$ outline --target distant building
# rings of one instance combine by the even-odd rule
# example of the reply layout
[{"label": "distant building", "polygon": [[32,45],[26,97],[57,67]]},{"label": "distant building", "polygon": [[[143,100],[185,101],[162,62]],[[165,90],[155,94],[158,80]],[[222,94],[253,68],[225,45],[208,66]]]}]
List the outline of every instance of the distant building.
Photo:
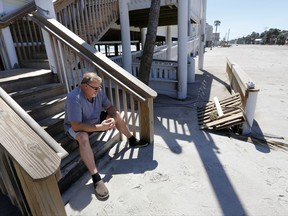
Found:
[{"label": "distant building", "polygon": [[254,44],[263,44],[263,39],[262,38],[258,38],[254,40]]}]

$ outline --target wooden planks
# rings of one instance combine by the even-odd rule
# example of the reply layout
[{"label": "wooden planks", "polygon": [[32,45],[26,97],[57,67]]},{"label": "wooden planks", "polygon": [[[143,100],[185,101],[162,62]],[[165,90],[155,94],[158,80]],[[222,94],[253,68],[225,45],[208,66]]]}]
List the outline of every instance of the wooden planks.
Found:
[{"label": "wooden planks", "polygon": [[218,116],[221,117],[225,114],[223,112],[221,106],[217,97],[214,97],[214,103],[216,107]]},{"label": "wooden planks", "polygon": [[22,167],[33,179],[42,179],[54,174],[55,174],[60,165],[61,160],[53,150],[31,129],[2,99],[0,99],[1,114],[0,117],[0,136],[1,134],[0,143],[6,150]]},{"label": "wooden planks", "polygon": [[217,97],[214,98],[214,102],[208,102],[205,106],[197,108],[198,123],[200,127],[200,129],[207,129],[218,130],[230,127],[241,124],[245,121],[245,118],[243,113],[243,109],[240,96],[239,93],[235,93],[237,94],[231,96],[231,97],[226,98],[219,101]]},{"label": "wooden planks", "polygon": [[23,215],[53,215],[66,215],[66,214],[56,178],[57,171],[59,170],[61,159],[29,125],[0,97],[0,156],[1,179],[0,183],[1,191],[7,192],[12,202],[18,206]]}]

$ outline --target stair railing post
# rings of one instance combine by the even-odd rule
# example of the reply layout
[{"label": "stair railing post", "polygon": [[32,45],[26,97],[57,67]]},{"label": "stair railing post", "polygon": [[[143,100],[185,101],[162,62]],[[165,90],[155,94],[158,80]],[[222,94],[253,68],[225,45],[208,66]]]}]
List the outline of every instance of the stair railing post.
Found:
[{"label": "stair railing post", "polygon": [[154,141],[154,124],[153,111],[153,98],[149,98],[144,102],[140,102],[139,122],[140,130],[140,138],[145,140],[150,143],[153,143]]},{"label": "stair railing post", "polygon": [[[0,42],[1,46],[0,52],[0,56],[3,56],[4,65],[6,65],[7,69],[17,68],[19,64],[14,44],[10,30],[10,28],[9,27],[5,27],[7,28],[0,29]],[[4,8],[2,1],[0,1],[0,15],[3,13],[5,13]]]},{"label": "stair railing post", "polygon": [[[46,52],[48,57],[49,65],[50,68],[53,73],[56,74],[58,73],[56,63],[55,57],[52,49],[53,45],[53,43],[50,38],[49,34],[44,30],[42,28],[42,33],[45,45]],[[54,9],[53,1],[41,0],[35,0],[36,8],[37,6],[37,11],[47,18],[55,18],[56,20],[56,17]]]}]

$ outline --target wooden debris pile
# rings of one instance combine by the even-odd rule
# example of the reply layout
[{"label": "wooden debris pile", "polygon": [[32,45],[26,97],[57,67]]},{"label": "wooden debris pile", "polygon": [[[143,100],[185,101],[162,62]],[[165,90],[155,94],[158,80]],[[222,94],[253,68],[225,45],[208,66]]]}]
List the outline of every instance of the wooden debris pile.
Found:
[{"label": "wooden debris pile", "polygon": [[245,117],[241,100],[239,93],[237,93],[229,97],[219,101],[217,97],[214,97],[214,102],[210,102],[206,104],[206,105],[202,107],[198,107],[197,112],[198,118],[198,122],[200,129],[204,129],[219,130],[242,124],[245,120]]}]

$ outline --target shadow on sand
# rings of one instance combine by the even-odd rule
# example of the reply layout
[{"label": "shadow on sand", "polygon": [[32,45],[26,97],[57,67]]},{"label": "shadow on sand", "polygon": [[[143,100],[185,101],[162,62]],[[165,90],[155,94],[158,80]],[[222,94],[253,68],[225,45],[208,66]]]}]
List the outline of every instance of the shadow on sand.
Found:
[{"label": "shadow on sand", "polygon": [[[156,98],[154,106],[154,117],[155,135],[160,136],[164,141],[171,152],[180,156],[183,150],[179,142],[185,141],[189,144],[194,145],[199,155],[215,195],[221,208],[223,215],[248,215],[238,195],[217,155],[221,154],[221,150],[216,145],[209,131],[200,130],[198,125],[197,112],[197,106],[201,106],[207,102],[210,98],[212,81],[218,82],[228,90],[229,86],[226,82],[214,76],[207,71],[202,71],[204,75],[196,76],[196,82],[189,85],[189,97],[186,101],[181,101],[161,95]],[[133,152],[137,150],[125,148],[116,155],[117,160],[113,160],[113,166],[109,166],[103,174],[105,174],[104,181],[108,182],[114,177],[112,175],[132,173],[139,174],[149,170],[153,170],[158,166],[158,162],[153,159],[154,144],[138,150],[136,159]],[[71,207],[76,210],[84,209],[91,201],[94,191],[92,185],[86,185],[78,196],[84,197],[82,201],[76,203],[70,202]],[[270,153],[270,146],[264,143],[260,145],[255,145],[256,149],[263,153]],[[229,136],[236,139],[241,139],[247,141],[244,137],[235,136],[229,131],[224,131],[220,132],[216,132],[218,135]],[[254,122],[255,131],[264,137],[258,124]],[[92,196],[87,196],[88,192]],[[129,157],[126,156],[129,151]]]},{"label": "shadow on sand", "polygon": [[[216,145],[212,138],[210,132],[199,129],[197,115],[197,106],[201,106],[208,102],[210,98],[212,81],[218,82],[228,90],[229,90],[229,85],[224,81],[214,76],[207,71],[202,71],[204,75],[196,76],[196,83],[190,84],[189,89],[198,89],[198,92],[190,92],[189,97],[194,99],[183,101],[176,100],[161,95],[155,102],[155,134],[162,137],[170,150],[176,154],[180,154],[182,150],[181,146],[178,144],[179,140],[194,144],[200,157],[207,175],[221,208],[223,215],[245,215],[247,214],[244,207],[239,198],[236,191],[228,177],[223,166],[216,155],[222,152]],[[269,147],[264,145],[264,146],[259,147],[255,145],[258,150],[264,153],[269,152]],[[171,128],[180,128],[181,132],[177,131],[172,132]],[[175,113],[171,114],[171,110],[175,110]],[[170,107],[170,109],[162,109],[165,108]],[[165,122],[167,126],[165,128],[164,123]],[[169,137],[166,133],[170,133]]]},{"label": "shadow on sand", "polygon": [[[122,174],[127,174],[131,173],[136,174],[142,174],[147,171],[153,170],[158,166],[158,162],[153,159],[153,154],[154,148],[153,143],[144,148],[135,149],[133,148],[128,148],[127,145],[123,148],[120,148],[121,142],[114,147],[116,154],[112,157],[105,155],[106,159],[101,163],[97,163],[97,168],[101,171],[101,175],[104,175],[103,182],[109,182],[113,177],[113,175]],[[70,207],[77,211],[80,211],[86,208],[91,202],[95,193],[94,188],[92,182],[90,184],[86,184],[81,186],[81,190],[77,190],[77,196],[81,197],[81,199],[72,200],[74,199],[69,200]],[[90,174],[86,174],[82,179],[81,183],[88,182],[91,178]],[[106,167],[107,163],[111,162],[113,159],[113,162]]]}]

